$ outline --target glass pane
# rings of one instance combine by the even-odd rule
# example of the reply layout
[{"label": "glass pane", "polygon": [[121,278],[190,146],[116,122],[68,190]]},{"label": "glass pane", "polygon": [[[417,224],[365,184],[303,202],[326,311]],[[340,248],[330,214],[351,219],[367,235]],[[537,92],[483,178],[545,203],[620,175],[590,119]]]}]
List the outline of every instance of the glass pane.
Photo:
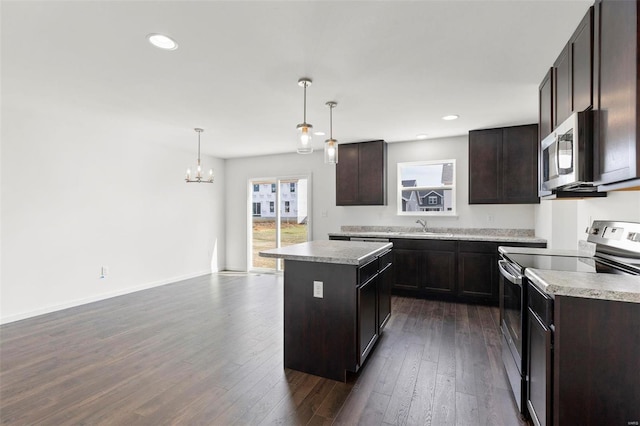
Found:
[{"label": "glass pane", "polygon": [[435,164],[411,165],[405,165],[401,166],[400,173],[401,185],[403,188],[408,187],[437,187],[445,185],[451,185],[453,180],[453,163],[437,163]]},{"label": "glass pane", "polygon": [[[308,241],[308,196],[308,179],[289,179],[280,181],[280,194],[281,200],[280,205],[281,247],[287,246]],[[284,269],[284,262],[281,262],[281,269]]]},{"label": "glass pane", "polygon": [[276,259],[260,257],[259,252],[266,249],[276,248],[276,215],[273,208],[276,198],[275,192],[272,192],[272,182],[264,181],[252,181],[253,188],[252,195],[252,261],[251,268],[276,268]]}]

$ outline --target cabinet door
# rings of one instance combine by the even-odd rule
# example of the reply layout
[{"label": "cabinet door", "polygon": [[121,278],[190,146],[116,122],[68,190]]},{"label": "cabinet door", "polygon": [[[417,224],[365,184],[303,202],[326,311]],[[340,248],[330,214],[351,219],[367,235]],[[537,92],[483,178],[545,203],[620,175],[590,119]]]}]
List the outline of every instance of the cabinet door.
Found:
[{"label": "cabinet door", "polygon": [[455,295],[455,265],[456,255],[455,251],[440,251],[430,250],[424,253],[424,280],[421,284],[421,288],[429,293],[448,294]]},{"label": "cabinet door", "polygon": [[478,130],[469,132],[469,204],[485,204],[498,203],[500,199],[501,178],[500,173],[501,169],[502,149],[502,138],[503,134],[502,129],[491,129],[487,130]]},{"label": "cabinet door", "polygon": [[554,64],[555,108],[554,107],[555,114],[553,126],[554,128],[566,120],[571,113],[571,83],[569,45],[567,43]]},{"label": "cabinet door", "polygon": [[596,142],[594,168],[594,178],[598,184],[612,183],[634,178],[640,176],[640,150],[637,137],[638,68],[637,31],[638,5],[636,1],[598,1],[595,6],[596,21],[595,29],[597,34],[596,49],[598,55],[596,71],[600,74],[593,79],[599,84],[597,91],[598,95],[595,101],[596,116],[594,117]]},{"label": "cabinet door", "polygon": [[459,275],[458,286],[458,295],[465,298],[477,299],[491,302],[495,304],[498,300],[498,277],[496,273],[497,258],[497,254],[464,252],[460,252],[458,259],[458,271]]},{"label": "cabinet door", "polygon": [[339,146],[339,161],[336,167],[336,205],[353,205],[357,203],[358,195],[358,163],[358,144],[345,144]]},{"label": "cabinet door", "polygon": [[502,203],[538,203],[538,143],[537,139],[538,131],[538,126],[534,124],[525,126],[519,126],[504,128],[502,148],[503,153],[502,170]]},{"label": "cabinet door", "polygon": [[406,290],[418,290],[420,277],[421,265],[423,258],[422,252],[418,250],[413,250],[397,249],[393,248],[394,282],[394,288]]},{"label": "cabinet door", "polygon": [[552,425],[552,367],[553,363],[552,358],[552,331],[544,325],[533,311],[529,308],[528,323],[528,343],[527,388],[526,392],[527,398],[527,407],[529,412],[535,423],[541,426]]},{"label": "cabinet door", "polygon": [[539,87],[539,141],[541,141],[552,132],[553,128],[553,68],[550,68]]},{"label": "cabinet door", "polygon": [[378,280],[378,323],[380,331],[385,325],[390,316],[391,310],[391,288],[393,284],[394,277],[393,270],[393,265],[389,265],[379,273]]},{"label": "cabinet door", "polygon": [[378,336],[377,307],[376,301],[377,299],[377,286],[378,278],[376,275],[364,284],[358,287],[358,338],[359,348],[358,352],[359,356],[358,364],[361,366],[371,350]]},{"label": "cabinet door", "polygon": [[591,7],[574,33],[570,41],[570,48],[572,92],[572,103],[571,107],[574,112],[584,111],[592,106],[593,64],[592,60],[593,44],[593,7]]},{"label": "cabinet door", "polygon": [[385,194],[386,178],[386,169],[385,165],[386,159],[385,150],[386,144],[382,141],[375,141],[356,144],[359,148],[359,179],[358,183],[359,199],[359,204],[364,205],[382,205],[386,204]]}]

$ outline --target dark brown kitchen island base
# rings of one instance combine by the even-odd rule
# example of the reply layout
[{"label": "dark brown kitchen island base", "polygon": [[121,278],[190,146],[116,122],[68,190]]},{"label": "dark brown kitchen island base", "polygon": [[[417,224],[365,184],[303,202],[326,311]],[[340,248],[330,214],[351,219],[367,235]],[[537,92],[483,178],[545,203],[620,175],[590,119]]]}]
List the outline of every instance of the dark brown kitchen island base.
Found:
[{"label": "dark brown kitchen island base", "polygon": [[[357,372],[376,343],[380,332],[390,314],[391,255],[388,251],[386,256],[379,256],[360,266],[342,264],[285,260],[284,285],[284,367],[335,380],[346,382],[348,372]],[[314,282],[322,282],[322,297],[314,297]]]},{"label": "dark brown kitchen island base", "polygon": [[[355,290],[357,267],[350,265],[319,263],[289,260],[285,260],[284,285],[284,367],[340,381],[346,381],[346,371],[357,371],[356,356],[356,294]],[[323,298],[314,297],[313,281],[323,281]]]}]

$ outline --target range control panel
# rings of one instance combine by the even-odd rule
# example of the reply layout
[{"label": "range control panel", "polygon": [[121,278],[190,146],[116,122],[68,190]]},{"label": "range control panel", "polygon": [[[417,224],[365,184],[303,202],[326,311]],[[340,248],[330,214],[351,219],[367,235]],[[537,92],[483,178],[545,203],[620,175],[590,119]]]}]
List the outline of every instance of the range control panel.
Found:
[{"label": "range control panel", "polygon": [[587,241],[598,244],[598,251],[617,253],[633,257],[640,257],[640,223],[632,222],[600,221],[596,219],[588,230],[588,236]]}]

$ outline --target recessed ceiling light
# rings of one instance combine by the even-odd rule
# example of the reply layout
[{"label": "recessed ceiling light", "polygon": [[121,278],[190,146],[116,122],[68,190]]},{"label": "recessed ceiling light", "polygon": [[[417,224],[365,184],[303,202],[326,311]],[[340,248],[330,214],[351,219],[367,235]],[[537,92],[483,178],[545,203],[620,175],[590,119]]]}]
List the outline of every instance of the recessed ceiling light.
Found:
[{"label": "recessed ceiling light", "polygon": [[324,136],[325,134],[325,132],[321,131],[318,131],[314,132],[314,135],[319,136]]},{"label": "recessed ceiling light", "polygon": [[426,139],[428,136],[428,134],[417,134],[416,137],[418,139]]},{"label": "recessed ceiling light", "polygon": [[459,115],[447,115],[442,117],[443,120],[454,120],[459,118]]},{"label": "recessed ceiling light", "polygon": [[147,38],[150,43],[156,47],[166,50],[173,50],[177,49],[178,45],[176,41],[169,37],[165,35],[152,33],[147,35]]}]

